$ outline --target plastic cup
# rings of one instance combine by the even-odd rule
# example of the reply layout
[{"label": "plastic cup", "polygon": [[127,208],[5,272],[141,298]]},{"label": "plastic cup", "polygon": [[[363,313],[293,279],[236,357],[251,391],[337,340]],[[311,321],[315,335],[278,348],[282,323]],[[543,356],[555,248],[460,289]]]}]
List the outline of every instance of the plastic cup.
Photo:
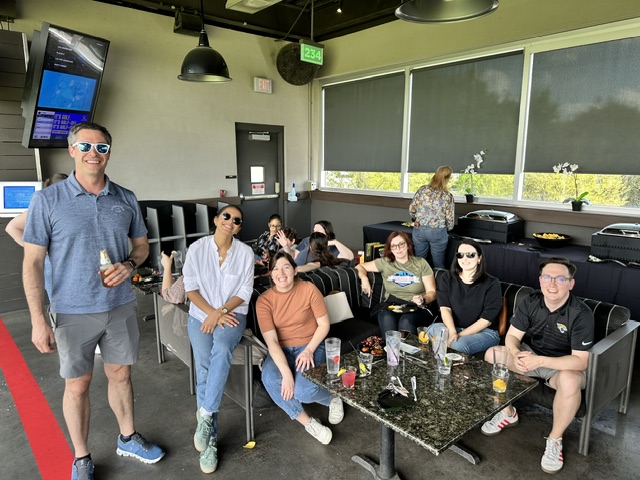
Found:
[{"label": "plastic cup", "polygon": [[326,362],[327,372],[328,374],[337,375],[339,369],[340,361],[341,339],[333,337],[328,337],[330,338],[325,339]]},{"label": "plastic cup", "polygon": [[358,356],[359,358],[359,377],[365,377],[371,375],[372,369],[373,359],[373,355],[370,353],[359,352]]},{"label": "plastic cup", "polygon": [[355,384],[356,372],[356,367],[350,366],[349,366],[346,371],[343,372],[341,376],[343,384],[346,388],[353,388]]},{"label": "plastic cup", "polygon": [[391,330],[386,332],[387,362],[388,366],[397,366],[399,363],[400,347],[402,336],[401,332]]}]

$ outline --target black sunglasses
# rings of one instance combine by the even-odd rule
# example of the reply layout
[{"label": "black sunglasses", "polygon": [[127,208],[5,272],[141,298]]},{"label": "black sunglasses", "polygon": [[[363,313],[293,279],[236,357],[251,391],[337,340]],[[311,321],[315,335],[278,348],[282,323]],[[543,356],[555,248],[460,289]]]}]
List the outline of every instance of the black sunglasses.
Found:
[{"label": "black sunglasses", "polygon": [[461,253],[463,252],[458,252],[456,253],[456,257],[457,259],[461,259],[465,257],[465,256],[468,258],[475,258],[477,254],[476,252],[469,252]]},{"label": "black sunglasses", "polygon": [[[236,225],[238,226],[242,224],[243,220],[242,218],[238,217],[233,217],[232,222]],[[230,213],[226,213],[226,212],[221,214],[222,219],[226,221],[232,218]]]}]

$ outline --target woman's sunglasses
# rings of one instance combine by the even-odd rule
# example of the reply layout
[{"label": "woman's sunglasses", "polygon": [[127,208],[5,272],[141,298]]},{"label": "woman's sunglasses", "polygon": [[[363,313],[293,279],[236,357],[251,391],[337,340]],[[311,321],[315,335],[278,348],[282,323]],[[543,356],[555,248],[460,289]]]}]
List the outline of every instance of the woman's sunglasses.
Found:
[{"label": "woman's sunglasses", "polygon": [[226,213],[226,212],[221,214],[222,219],[226,221],[232,218],[232,221],[234,224],[238,226],[242,224],[243,220],[242,218],[238,217],[232,217],[230,213]]},{"label": "woman's sunglasses", "polygon": [[461,259],[465,257],[465,256],[468,258],[475,258],[477,254],[476,252],[467,252],[461,253],[463,252],[457,252],[456,254],[456,258],[459,259]]}]

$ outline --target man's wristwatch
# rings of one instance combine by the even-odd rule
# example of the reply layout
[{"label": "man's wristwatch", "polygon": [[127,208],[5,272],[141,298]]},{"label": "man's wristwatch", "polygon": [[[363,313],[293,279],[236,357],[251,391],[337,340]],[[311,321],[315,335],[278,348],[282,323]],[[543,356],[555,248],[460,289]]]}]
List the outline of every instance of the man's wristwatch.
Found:
[{"label": "man's wristwatch", "polygon": [[135,270],[137,268],[137,264],[133,259],[129,258],[128,258],[124,261],[130,264],[133,270]]},{"label": "man's wristwatch", "polygon": [[227,314],[229,311],[226,307],[223,307],[222,306],[221,311],[223,314]]}]

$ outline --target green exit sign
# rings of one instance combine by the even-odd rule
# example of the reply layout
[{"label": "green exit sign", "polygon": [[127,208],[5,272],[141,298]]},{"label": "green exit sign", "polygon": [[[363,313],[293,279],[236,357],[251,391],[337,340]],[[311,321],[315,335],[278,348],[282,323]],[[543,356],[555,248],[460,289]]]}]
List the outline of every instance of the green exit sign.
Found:
[{"label": "green exit sign", "polygon": [[323,45],[311,42],[307,40],[300,40],[300,57],[301,61],[318,65],[323,65]]}]

